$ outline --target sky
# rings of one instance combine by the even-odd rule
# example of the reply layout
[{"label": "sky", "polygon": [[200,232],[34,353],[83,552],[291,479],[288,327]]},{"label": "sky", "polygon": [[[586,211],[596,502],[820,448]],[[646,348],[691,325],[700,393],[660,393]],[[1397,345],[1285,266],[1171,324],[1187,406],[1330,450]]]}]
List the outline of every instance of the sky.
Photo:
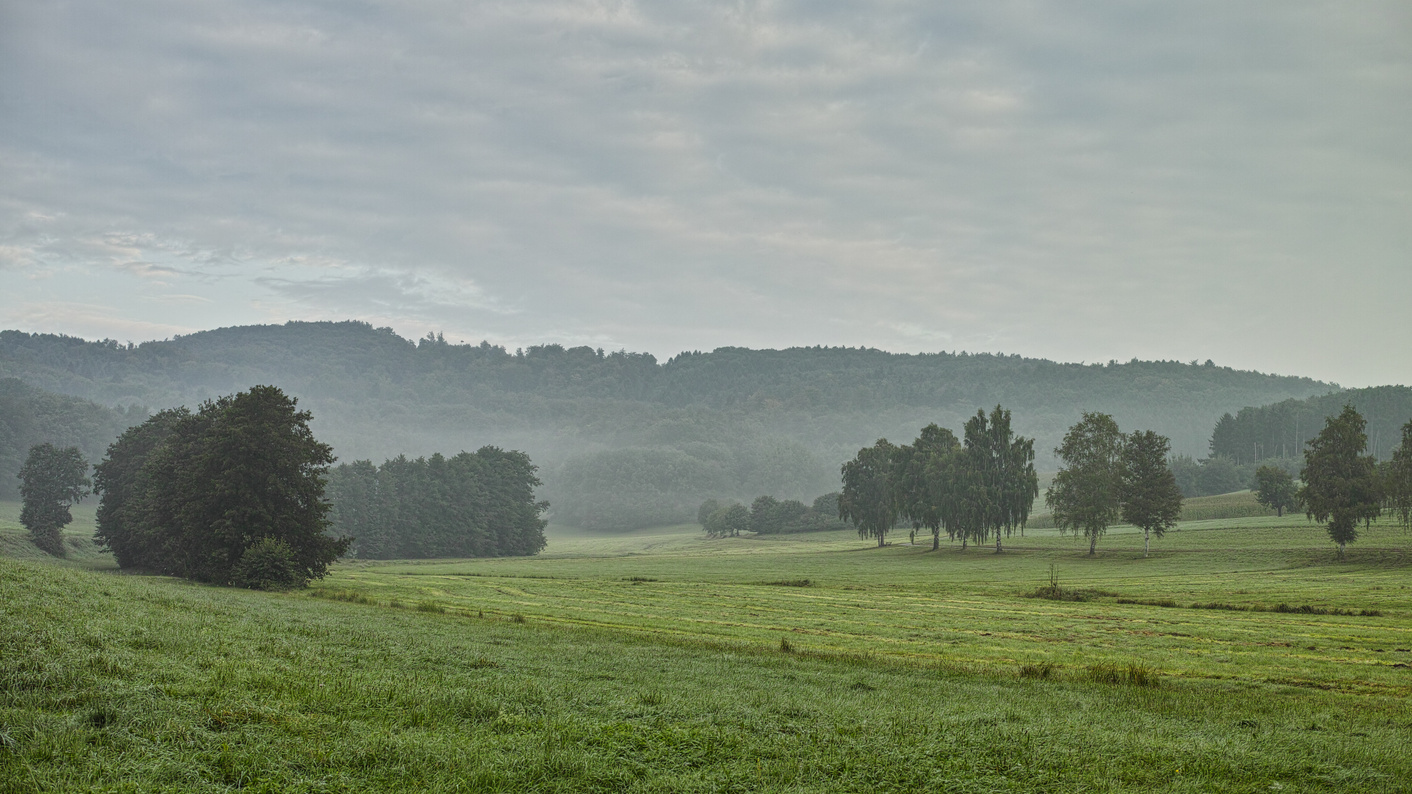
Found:
[{"label": "sky", "polygon": [[516,347],[548,343],[671,354],[720,347],[863,346],[895,351],[1005,352],[1064,361],[1195,360],[1361,386],[1412,381],[1412,2],[1379,1],[1053,2],[505,2],[0,0],[0,327],[135,342],[230,325],[358,318],[403,334]]}]

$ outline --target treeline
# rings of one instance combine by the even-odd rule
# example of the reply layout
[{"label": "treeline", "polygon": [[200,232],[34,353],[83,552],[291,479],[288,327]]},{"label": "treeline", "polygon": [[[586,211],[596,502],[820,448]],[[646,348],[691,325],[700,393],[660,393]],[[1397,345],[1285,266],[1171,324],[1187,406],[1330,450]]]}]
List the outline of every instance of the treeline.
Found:
[{"label": "treeline", "polygon": [[[1217,422],[1211,435],[1210,452],[1213,457],[1225,457],[1237,465],[1250,465],[1273,460],[1302,460],[1306,443],[1315,437],[1329,419],[1339,415],[1345,406],[1351,406],[1365,419],[1371,455],[1385,461],[1399,442],[1401,427],[1412,418],[1412,388],[1405,386],[1381,386],[1351,390],[1299,400],[1291,399],[1271,404],[1241,408],[1236,414],[1225,413]],[[1275,464],[1287,468],[1293,467],[1286,464]]]},{"label": "treeline", "polygon": [[698,507],[697,518],[707,536],[712,538],[735,537],[747,532],[765,535],[834,530],[847,527],[838,517],[839,492],[832,492],[818,497],[809,506],[798,500],[779,500],[772,496],[762,495],[753,500],[749,508],[738,502],[708,499]]},{"label": "treeline", "polygon": [[377,466],[367,459],[340,465],[329,473],[328,494],[332,504],[332,525],[334,534],[352,539],[352,555],[366,559],[518,556],[538,553],[545,545],[543,514],[549,503],[535,500],[536,468],[525,453],[486,446],[473,453],[463,452],[449,458],[439,454],[413,460],[401,455]]},{"label": "treeline", "polygon": [[112,441],[127,428],[147,418],[146,410],[136,406],[112,409],[78,398],[47,392],[14,378],[0,378],[0,500],[19,497],[19,473],[29,451],[34,445],[47,443],[59,448],[76,447],[86,460],[98,460]]}]

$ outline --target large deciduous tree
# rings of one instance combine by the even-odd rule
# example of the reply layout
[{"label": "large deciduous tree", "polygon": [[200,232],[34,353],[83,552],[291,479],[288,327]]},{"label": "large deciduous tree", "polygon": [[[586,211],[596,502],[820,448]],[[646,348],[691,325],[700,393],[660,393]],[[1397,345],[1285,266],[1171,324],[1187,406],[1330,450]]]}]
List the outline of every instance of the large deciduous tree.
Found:
[{"label": "large deciduous tree", "polygon": [[1170,445],[1168,438],[1149,430],[1132,433],[1125,437],[1122,454],[1120,487],[1121,517],[1125,521],[1144,530],[1144,557],[1149,555],[1151,535],[1163,538],[1166,530],[1174,526],[1181,513],[1182,495],[1175,476],[1167,461]]},{"label": "large deciduous tree", "polygon": [[839,518],[853,522],[861,539],[876,538],[879,547],[883,546],[886,535],[897,521],[898,511],[891,479],[898,449],[885,439],[880,439],[873,446],[860,449],[856,457],[842,466],[843,487],[839,499]]},{"label": "large deciduous tree", "polygon": [[167,411],[122,435],[99,468],[99,486],[104,498],[99,513],[98,538],[112,549],[121,566],[143,568],[213,583],[229,583],[246,550],[268,538],[286,545],[299,582],[323,576],[329,565],[348,548],[351,538],[337,539],[327,535],[329,504],[324,500],[325,474],[333,458],[330,446],[317,442],[309,428],[310,413],[297,410],[296,401],[274,386],[257,386],[245,392],[204,403],[197,412]]},{"label": "large deciduous tree", "polygon": [[22,504],[20,519],[36,546],[47,553],[56,556],[63,556],[62,528],[72,521],[70,507],[89,493],[88,464],[77,447],[58,448],[46,442],[31,447],[25,461],[18,474]]},{"label": "large deciduous tree", "polygon": [[1297,506],[1297,487],[1289,472],[1275,466],[1263,465],[1257,469],[1255,476],[1256,494],[1257,502],[1269,509],[1275,509],[1278,516],[1282,516],[1285,509],[1292,509]]},{"label": "large deciduous tree", "polygon": [[1344,557],[1347,544],[1357,539],[1357,523],[1375,518],[1382,510],[1374,457],[1363,455],[1367,445],[1364,418],[1350,405],[1346,405],[1340,415],[1327,418],[1325,426],[1314,439],[1308,442],[1300,478],[1303,484],[1298,493],[1309,518],[1327,524],[1328,535],[1338,546],[1340,559]]},{"label": "large deciduous tree", "polygon": [[1080,421],[1071,427],[1055,452],[1063,464],[1046,494],[1046,503],[1052,511],[1056,525],[1064,532],[1081,533],[1089,542],[1089,555],[1095,555],[1097,541],[1120,515],[1120,470],[1124,437],[1114,419],[1107,414],[1084,412]]}]

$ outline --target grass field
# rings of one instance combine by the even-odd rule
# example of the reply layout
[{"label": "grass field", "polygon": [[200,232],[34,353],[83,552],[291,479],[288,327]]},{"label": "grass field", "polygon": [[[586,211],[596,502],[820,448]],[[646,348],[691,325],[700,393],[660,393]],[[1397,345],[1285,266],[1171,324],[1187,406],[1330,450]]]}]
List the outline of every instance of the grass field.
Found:
[{"label": "grass field", "polygon": [[[535,558],[344,564],[306,593],[264,594],[88,569],[111,564],[91,551],[58,565],[29,557],[12,516],[0,510],[0,791],[1150,791],[1412,791],[1412,535],[1376,524],[1339,563],[1324,534],[1298,517],[1187,522],[1142,557],[1140,534],[1117,528],[1088,559],[1086,544],[1044,530],[1013,538],[1004,554],[898,543],[879,550],[847,533],[705,540],[697,527],[675,527],[603,537],[553,527],[547,552]],[[1051,569],[1072,601],[1025,597],[1050,582]]]}]

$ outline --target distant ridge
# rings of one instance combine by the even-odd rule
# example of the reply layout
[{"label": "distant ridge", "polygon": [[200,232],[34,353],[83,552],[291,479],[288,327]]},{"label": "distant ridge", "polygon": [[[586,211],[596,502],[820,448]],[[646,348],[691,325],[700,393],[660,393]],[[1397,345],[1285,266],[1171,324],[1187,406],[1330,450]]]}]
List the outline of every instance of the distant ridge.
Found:
[{"label": "distant ridge", "polygon": [[[701,495],[811,497],[835,486],[839,463],[879,437],[908,442],[927,421],[957,428],[968,415],[999,403],[1013,411],[1016,432],[1035,437],[1040,467],[1053,466],[1051,450],[1083,410],[1112,413],[1124,429],[1151,429],[1172,437],[1174,451],[1203,457],[1217,419],[1246,407],[1337,392],[1338,386],[1310,379],[1175,362],[1067,364],[1012,355],[955,353],[901,354],[861,348],[721,349],[679,354],[662,363],[650,354],[545,345],[512,352],[496,345],[454,345],[432,336],[414,341],[360,321],[230,327],[132,346],[47,334],[0,331],[0,377],[14,377],[44,389],[109,405],[187,406],[261,382],[279,386],[315,413],[314,430],[346,460],[457,451],[492,444],[525,450],[544,467],[547,495],[560,506],[555,518],[589,525],[619,522],[623,502],[659,506],[638,511],[641,521],[690,516]],[[577,516],[569,503],[599,505]]]}]

